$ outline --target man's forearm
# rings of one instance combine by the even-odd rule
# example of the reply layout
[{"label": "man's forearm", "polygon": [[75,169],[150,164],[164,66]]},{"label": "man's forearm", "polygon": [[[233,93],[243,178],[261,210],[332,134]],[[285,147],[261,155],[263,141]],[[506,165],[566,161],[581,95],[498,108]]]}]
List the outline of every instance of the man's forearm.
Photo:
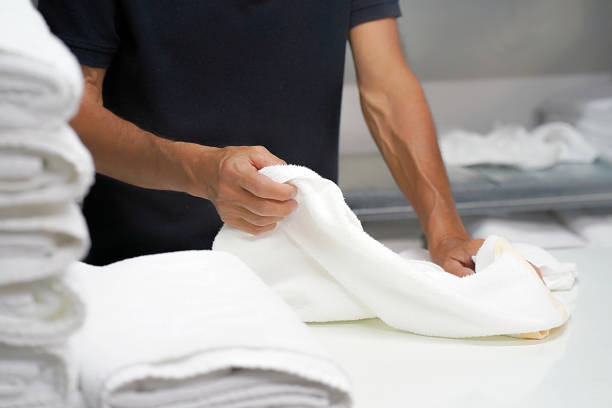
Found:
[{"label": "man's forearm", "polygon": [[371,90],[361,89],[361,102],[367,124],[399,187],[415,209],[431,246],[447,238],[467,238],[467,234],[456,211],[446,172],[442,161],[430,112],[418,80],[408,70],[398,74],[396,80],[391,82],[393,86]]},{"label": "man's forearm", "polygon": [[122,119],[102,106],[101,101],[95,100],[96,90],[88,92],[87,85],[78,115],[70,123],[93,156],[97,172],[130,184],[146,188],[189,192],[191,179],[187,163],[197,149],[198,155],[206,155],[208,149],[215,149],[191,144],[170,141],[156,136],[139,128],[132,123]]}]

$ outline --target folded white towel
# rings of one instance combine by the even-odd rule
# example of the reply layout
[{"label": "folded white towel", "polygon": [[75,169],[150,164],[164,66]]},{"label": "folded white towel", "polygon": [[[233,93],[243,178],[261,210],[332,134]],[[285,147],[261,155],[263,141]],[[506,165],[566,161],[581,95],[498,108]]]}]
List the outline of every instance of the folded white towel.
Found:
[{"label": "folded white towel", "polygon": [[34,282],[13,284],[0,287],[0,343],[16,346],[39,346],[54,345],[64,341],[82,324],[84,317],[84,310],[81,302],[76,294],[63,284],[61,278],[55,277]]},{"label": "folded white towel", "polygon": [[64,348],[53,349],[19,348],[0,346],[0,408],[66,408],[76,390],[76,371],[72,360]]},{"label": "folded white towel", "polygon": [[475,217],[466,217],[463,222],[469,234],[475,238],[484,238],[490,235],[499,235],[511,242],[520,242],[540,246],[544,248],[572,248],[585,246],[585,241],[578,235],[570,230],[555,216],[549,213],[519,213],[515,214]]},{"label": "folded white towel", "polygon": [[0,131],[0,207],[61,203],[69,201],[82,199],[93,181],[94,169],[92,157],[73,130],[69,126],[65,125],[54,128],[11,130]]},{"label": "folded white towel", "polygon": [[244,407],[298,406],[303,407],[348,407],[350,403],[347,378],[317,345],[306,328],[289,307],[237,258],[223,252],[189,251],[134,258],[103,267],[75,264],[68,273],[69,282],[84,299],[88,312],[84,326],[70,341],[80,366],[81,386],[86,401],[91,408]]},{"label": "folded white towel", "polygon": [[0,77],[0,128],[34,128],[44,125],[60,125],[75,114],[79,105],[83,86],[80,68],[76,60],[64,44],[51,34],[45,22],[29,0],[1,0],[0,5]]},{"label": "folded white towel", "polygon": [[256,237],[224,225],[213,244],[213,249],[230,252],[238,256],[276,290],[307,321],[332,321],[377,316],[393,327],[427,335],[451,337],[464,337],[537,332],[562,325],[568,318],[566,310],[551,294],[530,265],[519,257],[503,239],[489,237],[479,261],[481,270],[476,274],[462,278],[449,274],[433,263],[421,261],[407,261],[366,234],[356,217],[344,202],[340,189],[332,182],[322,178],[307,168],[295,166],[273,166],[262,169],[261,173],[278,182],[289,182],[298,188],[296,211],[279,223],[276,229]]},{"label": "folded white towel", "polygon": [[89,246],[89,238],[86,223],[77,204],[71,203],[66,205],[37,208],[31,212],[19,208],[9,209],[0,209],[0,256],[0,285],[17,282],[24,282],[42,278],[59,273],[71,262],[84,256]]},{"label": "folded white towel", "polygon": [[582,163],[591,163],[598,157],[597,152],[576,129],[570,125],[558,122],[543,125],[530,132],[519,126],[502,126],[485,135],[458,130],[442,134],[440,140],[440,148],[446,165],[453,166],[468,166],[482,164],[513,166],[525,169],[538,169],[550,167],[557,163],[563,162]]}]

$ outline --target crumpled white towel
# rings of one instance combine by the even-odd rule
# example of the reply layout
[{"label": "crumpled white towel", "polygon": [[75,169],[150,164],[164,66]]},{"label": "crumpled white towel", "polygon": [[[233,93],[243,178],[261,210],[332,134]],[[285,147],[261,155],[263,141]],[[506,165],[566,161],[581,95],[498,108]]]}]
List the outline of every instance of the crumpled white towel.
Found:
[{"label": "crumpled white towel", "polygon": [[484,238],[490,235],[497,235],[502,236],[511,242],[520,242],[540,246],[544,248],[572,248],[585,246],[585,241],[578,235],[567,228],[560,219],[549,213],[514,213],[516,214],[475,217],[468,217],[463,221],[467,231],[473,238]]},{"label": "crumpled white towel", "polygon": [[512,166],[524,169],[538,169],[547,168],[561,162],[582,163],[591,163],[597,158],[598,153],[575,128],[565,123],[558,122],[541,125],[530,132],[520,126],[502,126],[485,135],[459,130],[449,132],[440,136],[440,147],[446,166],[467,166],[485,164]]},{"label": "crumpled white towel", "polygon": [[385,247],[364,232],[358,220],[345,203],[340,190],[334,183],[321,177],[307,168],[296,166],[270,166],[259,171],[277,182],[287,182],[297,187],[298,208],[272,231],[255,237],[224,224],[216,238],[212,248],[235,254],[254,270],[292,306],[305,321],[327,321],[356,319],[377,316],[391,326],[420,334],[449,337],[464,337],[527,333],[544,331],[564,324],[568,317],[566,310],[550,293],[530,265],[516,255],[505,241],[491,236],[481,252],[480,272],[462,279],[450,274],[433,263],[421,261],[409,261]]},{"label": "crumpled white towel", "polygon": [[76,392],[76,370],[73,362],[65,348],[44,349],[34,348],[20,348],[0,346],[0,408],[66,408]]},{"label": "crumpled white towel", "polygon": [[55,277],[34,282],[20,283],[0,286],[0,343],[16,346],[43,346],[59,344],[67,339],[82,324],[84,317],[84,309],[79,297],[63,283],[61,278]]},{"label": "crumpled white towel", "polygon": [[75,264],[68,273],[69,282],[84,300],[88,313],[84,327],[69,341],[80,366],[81,387],[89,408],[205,407],[238,408],[282,406],[319,407],[350,407],[349,385],[345,375],[318,346],[307,329],[288,306],[236,257],[222,252],[202,251],[187,251],[134,258],[103,267]]},{"label": "crumpled white towel", "polygon": [[[552,293],[565,307],[567,311],[571,314],[575,308],[578,292],[577,269],[575,264],[570,262],[561,262],[553,256],[547,251],[540,247],[528,243],[512,242],[510,246],[523,258],[539,268],[543,281]],[[398,253],[407,260],[415,260],[430,261],[429,253],[426,249],[418,248],[408,248]],[[474,257],[478,273],[482,268],[482,262],[476,257]],[[486,252],[486,246],[480,253],[481,255]]]},{"label": "crumpled white towel", "polygon": [[78,206],[73,203],[56,206],[48,206],[41,208],[37,208],[31,212],[21,208],[0,208],[0,285],[18,282],[32,281],[60,273],[71,262],[84,256],[89,246],[89,237],[86,223]]},{"label": "crumpled white towel", "polygon": [[56,128],[10,130],[0,131],[0,207],[31,205],[45,205],[82,199],[93,181],[94,167],[92,157],[73,130],[67,124]]},{"label": "crumpled white towel", "polygon": [[582,237],[589,246],[606,247],[612,247],[612,240],[609,238],[612,237],[612,209],[608,208],[600,209],[588,209],[560,211],[557,213],[567,227],[574,232]]},{"label": "crumpled white towel", "polygon": [[77,61],[61,41],[51,34],[46,24],[30,0],[1,0],[0,5],[0,78],[0,128],[34,128],[45,125],[55,126],[64,123],[75,114],[79,106],[83,85],[81,72]]}]

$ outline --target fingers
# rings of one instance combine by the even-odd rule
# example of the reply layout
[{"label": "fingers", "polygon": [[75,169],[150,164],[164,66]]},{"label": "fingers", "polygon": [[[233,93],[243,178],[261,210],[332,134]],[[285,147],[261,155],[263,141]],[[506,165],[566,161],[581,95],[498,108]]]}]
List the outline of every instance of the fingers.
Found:
[{"label": "fingers", "polygon": [[448,272],[459,277],[462,277],[474,274],[474,270],[467,267],[457,260],[451,260],[444,264],[444,269]]},{"label": "fingers", "polygon": [[275,225],[294,210],[297,206],[297,202],[293,199],[298,191],[295,186],[276,182],[264,175],[259,173],[257,169],[272,165],[283,165],[287,163],[272,154],[261,146],[231,146],[219,150],[220,157],[217,163],[217,172],[210,189],[209,199],[212,201],[223,221],[228,224],[252,234],[258,234],[273,229]]},{"label": "fingers", "polygon": [[256,168],[258,170],[264,167],[274,165],[284,165],[287,163],[285,161],[277,157],[268,151],[265,147],[261,146],[254,146],[250,155],[251,161]]},{"label": "fingers", "polygon": [[251,167],[251,169],[245,171],[238,183],[243,188],[257,197],[281,201],[285,201],[293,199],[296,195],[297,191],[296,187],[288,184],[278,183],[266,176],[258,172],[255,168]]},{"label": "fingers", "polygon": [[229,218],[224,221],[228,224],[234,227],[253,235],[258,235],[268,231],[272,230],[276,227],[276,223],[260,226],[254,225],[241,218],[235,217],[237,218]]}]

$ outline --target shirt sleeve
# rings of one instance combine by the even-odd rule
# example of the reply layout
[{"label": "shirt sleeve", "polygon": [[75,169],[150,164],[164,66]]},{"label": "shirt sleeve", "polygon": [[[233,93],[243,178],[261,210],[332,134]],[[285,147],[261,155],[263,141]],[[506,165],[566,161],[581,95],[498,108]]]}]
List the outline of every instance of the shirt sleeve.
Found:
[{"label": "shirt sleeve", "polygon": [[104,68],[109,66],[119,46],[118,24],[116,0],[39,0],[38,8],[53,33],[63,41],[71,50],[82,65]]},{"label": "shirt sleeve", "polygon": [[396,18],[401,16],[401,12],[398,0],[352,0],[351,9],[350,28],[363,23],[379,19],[388,18],[392,17]]}]

